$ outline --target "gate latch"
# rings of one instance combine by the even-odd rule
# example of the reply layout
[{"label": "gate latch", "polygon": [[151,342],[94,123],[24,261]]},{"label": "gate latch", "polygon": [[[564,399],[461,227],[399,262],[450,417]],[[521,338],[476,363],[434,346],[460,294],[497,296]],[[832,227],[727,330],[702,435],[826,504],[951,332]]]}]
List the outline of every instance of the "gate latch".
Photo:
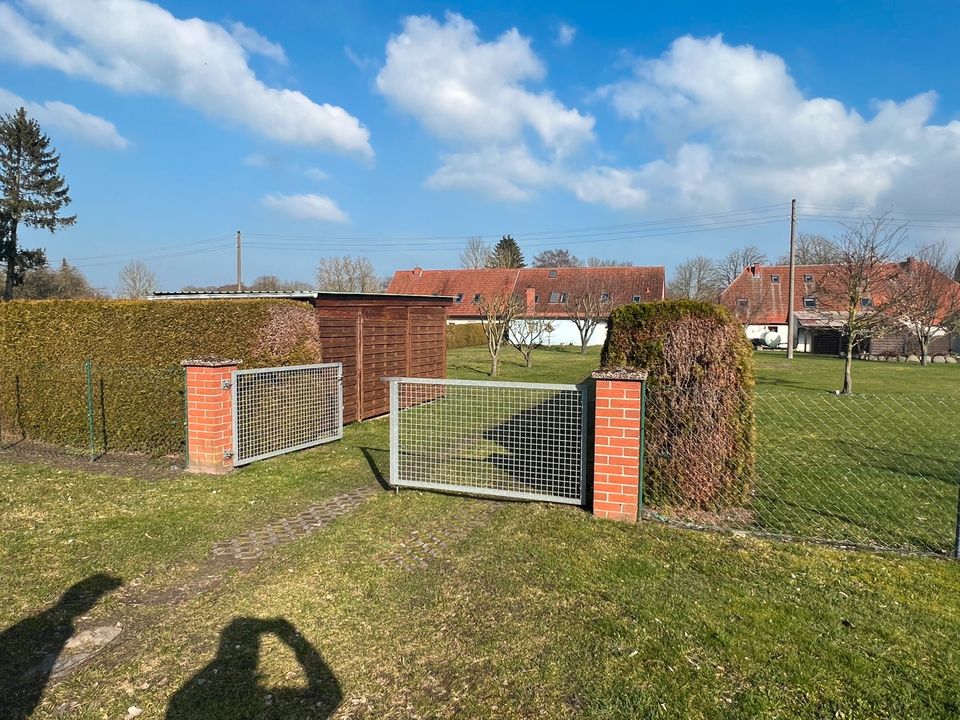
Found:
[{"label": "gate latch", "polygon": [[234,454],[232,450],[224,450],[223,454],[223,458],[226,459],[230,459],[232,458]]},{"label": "gate latch", "polygon": [[224,379],[221,383],[221,388],[225,390],[231,388],[232,386],[232,382],[233,381]]}]

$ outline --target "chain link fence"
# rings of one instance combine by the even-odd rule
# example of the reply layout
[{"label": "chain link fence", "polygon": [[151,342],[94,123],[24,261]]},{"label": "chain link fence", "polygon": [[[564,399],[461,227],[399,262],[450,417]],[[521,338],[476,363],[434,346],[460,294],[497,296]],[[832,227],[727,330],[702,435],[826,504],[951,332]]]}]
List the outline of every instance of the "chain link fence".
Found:
[{"label": "chain link fence", "polygon": [[54,445],[95,458],[112,451],[140,453],[157,457],[183,455],[185,446],[185,385],[183,369],[178,366],[157,368],[114,366],[87,361],[80,363],[24,363],[0,377],[0,449],[25,441]]},{"label": "chain link fence", "polygon": [[[744,530],[767,535],[807,539],[828,543],[916,553],[955,555],[960,531],[960,403],[953,397],[913,394],[839,396],[828,393],[810,394],[765,388],[733,398],[667,388],[649,388],[644,435],[646,459],[642,472],[644,516],[694,526]],[[743,417],[755,417],[755,455],[737,458],[737,468],[730,467],[730,446],[737,438],[711,424],[712,409],[740,403]],[[675,411],[688,403],[702,408],[698,423],[688,422],[689,414]]]}]

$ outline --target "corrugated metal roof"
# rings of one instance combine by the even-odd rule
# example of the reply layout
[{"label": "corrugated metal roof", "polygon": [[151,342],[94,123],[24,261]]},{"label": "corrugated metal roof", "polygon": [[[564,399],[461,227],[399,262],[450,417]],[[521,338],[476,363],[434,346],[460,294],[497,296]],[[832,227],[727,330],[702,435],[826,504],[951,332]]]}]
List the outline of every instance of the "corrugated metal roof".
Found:
[{"label": "corrugated metal roof", "polygon": [[433,294],[428,295],[404,293],[371,293],[336,291],[189,291],[187,292],[155,292],[146,298],[150,300],[212,299],[258,299],[262,298],[277,299],[291,299],[306,300],[320,298],[337,299],[363,298],[380,299],[387,297],[412,299],[453,300],[448,296]]}]

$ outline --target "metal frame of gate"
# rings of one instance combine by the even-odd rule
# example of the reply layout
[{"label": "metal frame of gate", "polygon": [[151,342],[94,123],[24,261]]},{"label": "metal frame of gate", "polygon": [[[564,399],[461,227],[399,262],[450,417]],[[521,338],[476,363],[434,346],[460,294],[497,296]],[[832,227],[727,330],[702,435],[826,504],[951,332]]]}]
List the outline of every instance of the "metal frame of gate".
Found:
[{"label": "metal frame of gate", "polygon": [[585,505],[587,477],[588,385],[579,385],[396,377],[383,379],[390,383],[390,484],[394,486],[577,505]]},{"label": "metal frame of gate", "polygon": [[237,466],[343,438],[343,372],[341,363],[318,364],[233,371],[231,386],[233,446],[233,465]]}]

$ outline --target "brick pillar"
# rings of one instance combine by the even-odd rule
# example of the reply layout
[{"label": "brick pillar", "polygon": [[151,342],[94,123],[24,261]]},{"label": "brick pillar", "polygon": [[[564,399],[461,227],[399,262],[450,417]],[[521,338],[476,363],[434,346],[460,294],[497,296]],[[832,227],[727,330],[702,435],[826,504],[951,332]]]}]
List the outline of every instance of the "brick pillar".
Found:
[{"label": "brick pillar", "polygon": [[638,520],[640,507],[640,484],[641,401],[646,372],[618,369],[608,369],[592,373],[596,383],[596,402],[594,430],[593,514],[599,517],[632,522]]},{"label": "brick pillar", "polygon": [[231,374],[238,368],[239,360],[189,360],[182,363],[186,372],[188,471],[204,473],[224,473],[232,469],[232,452],[233,448],[231,392],[230,388]]}]

